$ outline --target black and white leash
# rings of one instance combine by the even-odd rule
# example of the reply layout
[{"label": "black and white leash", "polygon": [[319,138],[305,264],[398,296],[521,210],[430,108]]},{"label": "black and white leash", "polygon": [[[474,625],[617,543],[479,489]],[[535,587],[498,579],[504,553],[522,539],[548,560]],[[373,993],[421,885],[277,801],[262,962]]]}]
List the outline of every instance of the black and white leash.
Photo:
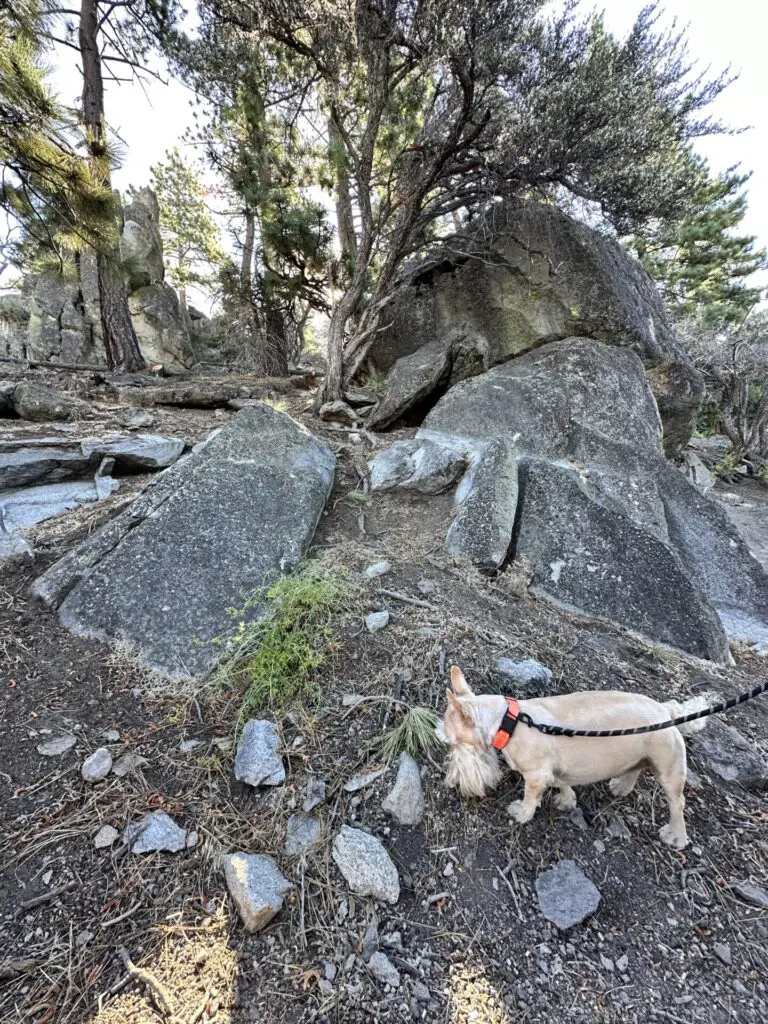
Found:
[{"label": "black and white leash", "polygon": [[547,735],[573,737],[588,737],[592,738],[615,737],[650,733],[678,726],[725,711],[742,704],[768,691],[768,679],[751,690],[729,700],[675,719],[639,727],[608,730],[579,730],[566,727],[534,722],[526,712],[520,712],[517,717],[518,721]]}]

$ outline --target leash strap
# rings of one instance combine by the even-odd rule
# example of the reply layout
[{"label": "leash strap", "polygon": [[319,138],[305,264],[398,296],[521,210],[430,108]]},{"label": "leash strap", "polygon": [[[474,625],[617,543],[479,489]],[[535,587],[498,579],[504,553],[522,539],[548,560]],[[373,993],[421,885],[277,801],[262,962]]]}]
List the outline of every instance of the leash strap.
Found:
[{"label": "leash strap", "polygon": [[[515,722],[520,721],[529,727],[534,728],[547,735],[573,737],[586,737],[595,738],[614,737],[650,733],[674,727],[717,714],[744,703],[768,691],[768,680],[748,691],[727,701],[673,720],[632,728],[608,730],[580,730],[542,723],[535,723],[526,712],[518,713]],[[501,728],[504,727],[508,717],[506,713]],[[506,698],[509,704],[511,698]]]},{"label": "leash strap", "polygon": [[513,698],[505,697],[507,705],[502,721],[494,737],[492,745],[494,749],[501,751],[507,744],[510,740],[520,716],[519,707],[519,702]]}]

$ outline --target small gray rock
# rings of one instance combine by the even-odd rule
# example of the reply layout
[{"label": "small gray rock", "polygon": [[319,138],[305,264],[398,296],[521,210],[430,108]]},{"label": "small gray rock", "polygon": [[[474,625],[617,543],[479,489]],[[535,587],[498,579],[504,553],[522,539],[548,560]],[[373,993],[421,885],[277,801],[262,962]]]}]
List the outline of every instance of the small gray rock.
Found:
[{"label": "small gray rock", "polygon": [[383,768],[358,774],[347,781],[343,787],[344,791],[350,793],[355,792],[367,786],[382,776],[384,772]]},{"label": "small gray rock", "polygon": [[105,730],[102,734],[102,738],[109,743],[115,743],[119,742],[120,738],[120,732],[117,730]]},{"label": "small gray rock", "polygon": [[629,961],[628,960],[628,956],[624,954],[616,960],[616,966],[618,970],[622,973],[626,973],[628,968]]},{"label": "small gray rock", "polygon": [[374,977],[383,984],[388,985],[392,988],[399,988],[400,984],[400,974],[385,954],[380,952],[374,952],[368,963],[368,969]]},{"label": "small gray rock", "polygon": [[269,721],[252,719],[245,725],[237,750],[235,764],[235,778],[254,787],[264,785],[275,786],[285,782],[285,771],[282,759],[277,752],[279,743],[279,737],[275,724]]},{"label": "small gray rock", "polygon": [[326,788],[323,778],[314,778],[309,780],[305,792],[305,796],[302,805],[302,809],[308,813],[325,801]]},{"label": "small gray rock", "polygon": [[738,784],[747,789],[762,790],[768,787],[768,766],[756,747],[737,730],[715,717],[709,719],[706,730],[690,738],[691,753],[722,780]]},{"label": "small gray rock", "polygon": [[733,890],[743,899],[747,902],[764,910],[768,910],[768,891],[747,880],[733,885]]},{"label": "small gray rock", "polygon": [[333,842],[332,852],[333,860],[353,892],[361,896],[371,896],[382,901],[393,904],[397,903],[400,893],[399,879],[397,869],[379,840],[367,832],[344,825]]},{"label": "small gray rock", "polygon": [[371,957],[379,948],[379,937],[376,917],[369,921],[362,939],[361,948],[361,954],[364,962],[368,963]]},{"label": "small gray rock", "polygon": [[435,595],[437,588],[436,583],[431,580],[425,579],[419,581],[417,584],[417,588],[423,596],[427,597]]},{"label": "small gray rock", "polygon": [[358,420],[358,415],[347,403],[341,400],[336,400],[322,405],[318,411],[318,415],[321,420],[328,422],[330,421],[349,424],[353,426],[357,424]]},{"label": "small gray rock", "polygon": [[319,843],[321,835],[321,825],[317,819],[305,813],[297,812],[289,817],[286,828],[285,853],[291,856],[298,856],[306,853]]},{"label": "small gray rock", "polygon": [[721,962],[727,966],[732,966],[732,958],[730,946],[726,943],[714,943],[713,947],[713,951],[715,955]]},{"label": "small gray rock", "polygon": [[223,857],[222,864],[227,887],[240,915],[246,930],[251,933],[257,932],[264,928],[282,908],[284,895],[291,888],[291,884],[282,874],[273,860],[267,856],[235,853]]},{"label": "small gray rock", "polygon": [[126,753],[119,758],[114,764],[112,771],[116,777],[121,778],[130,773],[148,764],[148,760],[141,755],[133,753]]},{"label": "small gray rock", "polygon": [[197,844],[198,836],[196,832],[187,832],[178,826],[166,812],[158,810],[147,815],[138,822],[128,825],[123,834],[123,842],[131,847],[131,853],[138,854],[157,852],[178,852],[184,849],[193,847]]},{"label": "small gray rock", "polygon": [[620,815],[613,815],[609,821],[605,830],[606,834],[613,838],[627,840],[631,840],[631,833],[623,819]]},{"label": "small gray rock", "polygon": [[27,381],[22,381],[16,387],[13,394],[13,400],[15,412],[20,418],[36,422],[68,420],[77,409],[77,403],[69,396],[49,388]]},{"label": "small gray rock", "polygon": [[597,910],[601,897],[600,892],[573,860],[562,860],[551,869],[537,875],[535,886],[541,912],[543,916],[562,930],[568,929],[582,922]]},{"label": "small gray rock", "polygon": [[363,574],[366,579],[371,580],[384,575],[390,572],[392,568],[391,563],[387,561],[380,561],[370,565],[365,569]]},{"label": "small gray rock", "polygon": [[388,610],[381,610],[383,611],[373,612],[366,616],[365,623],[369,632],[373,634],[383,629],[388,625],[390,618],[390,614]]},{"label": "small gray rock", "polygon": [[552,691],[552,675],[551,671],[535,659],[530,658],[520,661],[501,657],[496,660],[494,665],[495,671],[532,695],[546,695]]},{"label": "small gray rock", "polygon": [[58,756],[70,750],[76,744],[76,736],[69,734],[64,734],[37,746],[38,753],[44,756]]},{"label": "small gray rock", "polygon": [[421,1003],[428,1003],[431,998],[431,994],[427,986],[422,982],[417,980],[413,982],[412,991],[414,999]]},{"label": "small gray rock", "polygon": [[156,423],[156,417],[147,410],[138,408],[134,408],[125,411],[121,418],[121,422],[127,427],[135,429],[138,428],[151,428]]},{"label": "small gray rock", "polygon": [[332,995],[333,991],[333,987],[331,982],[325,978],[321,978],[318,984],[319,989],[322,995],[326,997]]},{"label": "small gray rock", "polygon": [[113,765],[112,757],[108,749],[104,747],[100,747],[84,761],[81,767],[81,774],[84,781],[88,783],[96,783],[107,777],[111,770]]},{"label": "small gray rock", "polygon": [[184,754],[189,753],[202,745],[202,741],[197,739],[189,739],[180,741],[179,748],[180,752]]},{"label": "small gray rock", "polygon": [[424,798],[420,773],[418,765],[412,756],[405,751],[400,754],[400,763],[395,783],[392,789],[382,804],[383,809],[390,814],[400,825],[418,825],[422,820],[424,813]]},{"label": "small gray rock", "polygon": [[15,532],[9,533],[0,531],[0,567],[9,568],[26,563],[34,562],[34,550],[21,534]]},{"label": "small gray rock", "polygon": [[94,847],[97,849],[103,849],[112,846],[119,835],[119,831],[110,825],[105,824],[99,831],[94,838]]},{"label": "small gray rock", "polygon": [[327,962],[324,965],[324,975],[327,981],[332,983],[335,979],[337,974],[337,968],[333,963]]},{"label": "small gray rock", "polygon": [[581,808],[577,806],[570,811],[569,815],[569,819],[578,829],[586,831],[588,828],[588,824]]}]

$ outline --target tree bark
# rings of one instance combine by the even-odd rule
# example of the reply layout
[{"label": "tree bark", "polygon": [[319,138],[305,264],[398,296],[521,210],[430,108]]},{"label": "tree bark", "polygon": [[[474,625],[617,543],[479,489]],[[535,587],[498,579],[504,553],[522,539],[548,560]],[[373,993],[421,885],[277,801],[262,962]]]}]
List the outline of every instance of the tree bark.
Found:
[{"label": "tree bark", "polygon": [[[350,275],[350,269],[354,267],[357,255],[357,240],[355,232],[351,196],[349,172],[345,163],[334,160],[334,169],[336,177],[336,196],[335,200],[337,223],[342,260],[345,271],[345,277],[348,281]],[[329,118],[329,139],[333,150],[346,149],[332,108]]]},{"label": "tree bark", "polygon": [[253,211],[248,210],[245,215],[245,235],[242,252],[240,276],[241,293],[250,300],[252,299],[252,281],[255,231],[255,216]]},{"label": "tree bark", "polygon": [[[97,266],[101,322],[108,367],[118,373],[139,371],[146,366],[130,316],[125,286],[121,275],[110,263],[117,262],[118,252],[97,254]],[[82,62],[83,86],[82,98],[84,123],[87,131],[87,142],[92,162],[107,187],[111,184],[105,137],[103,76],[99,46],[99,0],[81,0],[79,31],[79,46]]]}]

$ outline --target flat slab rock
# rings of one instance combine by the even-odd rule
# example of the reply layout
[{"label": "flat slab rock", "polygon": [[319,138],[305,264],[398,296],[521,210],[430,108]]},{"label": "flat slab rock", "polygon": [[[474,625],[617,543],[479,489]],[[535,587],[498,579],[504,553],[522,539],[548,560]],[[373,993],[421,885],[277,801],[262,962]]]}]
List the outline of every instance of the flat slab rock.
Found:
[{"label": "flat slab rock", "polygon": [[235,776],[237,780],[252,786],[276,786],[285,781],[285,771],[282,759],[278,753],[279,737],[275,724],[266,720],[253,719],[246,723],[239,741],[235,761]]},{"label": "flat slab rock", "polygon": [[539,874],[534,882],[541,913],[559,929],[564,930],[578,925],[596,912],[602,896],[598,889],[573,860],[563,860],[550,869]]},{"label": "flat slab rock", "polygon": [[119,489],[119,481],[106,474],[98,479],[76,480],[20,488],[0,493],[0,514],[7,530],[11,532],[24,529],[90,502],[94,502],[107,497]]},{"label": "flat slab rock", "polygon": [[367,832],[344,825],[334,840],[332,848],[333,860],[348,884],[352,892],[361,896],[370,896],[391,904],[397,903],[400,893],[399,877],[397,869],[381,843],[376,837]]},{"label": "flat slab rock", "polygon": [[725,782],[735,783],[749,789],[760,791],[768,789],[768,764],[757,747],[735,728],[726,724],[719,718],[713,717],[707,720],[706,729],[690,738],[690,751],[697,764],[702,764]]},{"label": "flat slab rock", "polygon": [[273,860],[268,856],[233,853],[222,858],[222,866],[228,890],[239,913],[247,932],[254,933],[264,928],[282,908],[284,895],[291,888],[291,884],[282,874]]},{"label": "flat slab rock", "polygon": [[400,825],[418,825],[423,819],[425,804],[421,778],[418,764],[412,756],[404,751],[400,756],[400,762],[394,786],[382,803],[383,809],[393,817]]},{"label": "flat slab rock", "polygon": [[[116,637],[129,641],[144,664],[169,676],[194,676],[212,668],[223,650],[210,642],[232,630],[232,619],[227,609],[243,604],[243,597],[261,588],[268,577],[294,569],[312,539],[332,486],[336,460],[329,448],[292,419],[263,403],[244,409],[187,456],[156,477],[128,509],[65,556],[34,583],[32,594],[58,610],[61,623],[74,634],[100,639]],[[264,611],[265,604],[256,604],[250,612],[256,621]]]},{"label": "flat slab rock", "polygon": [[291,856],[299,856],[307,853],[320,842],[322,829],[318,819],[302,812],[296,812],[289,817],[286,827],[285,853]]}]

